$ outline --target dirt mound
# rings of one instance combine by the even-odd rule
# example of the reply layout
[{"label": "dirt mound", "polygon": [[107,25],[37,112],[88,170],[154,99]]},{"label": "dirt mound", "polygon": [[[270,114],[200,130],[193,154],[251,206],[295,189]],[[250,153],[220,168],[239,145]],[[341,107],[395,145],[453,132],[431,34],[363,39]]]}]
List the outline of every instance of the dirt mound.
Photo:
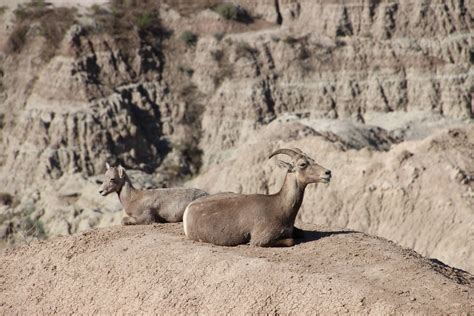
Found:
[{"label": "dirt mound", "polygon": [[47,242],[36,242],[13,249],[4,250],[0,257],[0,314],[60,313],[166,313],[278,313],[342,313],[346,312],[379,314],[398,313],[424,313],[429,314],[473,312],[474,279],[470,274],[424,258],[413,252],[385,240],[350,231],[328,231],[315,226],[304,226],[306,238],[293,248],[256,248],[245,245],[233,248],[221,247],[185,240],[180,224],[120,228],[116,227],[91,231],[70,237],[59,237]]}]

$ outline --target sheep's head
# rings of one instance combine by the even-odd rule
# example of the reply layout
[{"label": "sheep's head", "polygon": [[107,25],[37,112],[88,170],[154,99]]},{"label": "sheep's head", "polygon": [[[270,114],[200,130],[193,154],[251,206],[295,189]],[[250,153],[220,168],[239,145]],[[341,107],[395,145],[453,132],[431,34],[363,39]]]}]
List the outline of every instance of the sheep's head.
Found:
[{"label": "sheep's head", "polygon": [[105,196],[113,192],[119,192],[124,184],[126,175],[125,170],[122,166],[115,167],[111,167],[107,162],[106,164],[106,171],[104,181],[101,186],[98,192],[102,195]]},{"label": "sheep's head", "polygon": [[325,168],[318,164],[311,158],[306,154],[296,147],[292,149],[279,149],[272,153],[269,158],[279,154],[283,154],[287,155],[291,157],[291,161],[287,162],[280,160],[278,160],[280,167],[284,168],[289,172],[293,172],[296,174],[298,181],[304,185],[321,182],[324,183],[329,183],[331,179],[331,171]]}]

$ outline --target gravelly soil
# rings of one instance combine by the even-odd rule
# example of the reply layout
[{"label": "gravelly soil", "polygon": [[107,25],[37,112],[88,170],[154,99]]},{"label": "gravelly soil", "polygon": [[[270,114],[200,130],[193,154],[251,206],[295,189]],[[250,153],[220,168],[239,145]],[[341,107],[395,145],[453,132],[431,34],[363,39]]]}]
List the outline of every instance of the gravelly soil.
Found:
[{"label": "gravelly soil", "polygon": [[474,312],[474,280],[472,275],[422,257],[410,250],[402,248],[386,240],[348,231],[330,231],[321,227],[305,226],[305,237],[293,248],[258,248],[245,245],[231,248],[193,242],[186,239],[182,232],[181,224],[165,224],[156,226],[116,227],[90,231],[70,237],[58,237],[46,242],[38,242],[3,251],[0,256],[0,314],[68,313],[204,313],[362,313],[377,314],[400,313],[422,313],[429,314]]}]

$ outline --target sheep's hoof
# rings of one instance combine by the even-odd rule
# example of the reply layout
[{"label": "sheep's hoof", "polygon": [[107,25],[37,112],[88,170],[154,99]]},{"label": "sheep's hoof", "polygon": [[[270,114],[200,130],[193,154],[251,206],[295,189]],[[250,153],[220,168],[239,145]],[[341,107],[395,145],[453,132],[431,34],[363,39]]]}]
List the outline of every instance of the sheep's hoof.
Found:
[{"label": "sheep's hoof", "polygon": [[277,246],[284,247],[291,247],[295,245],[295,240],[292,238],[286,238],[288,239],[283,239],[278,241],[276,244]]},{"label": "sheep's hoof", "polygon": [[126,217],[122,218],[122,225],[124,226],[131,225],[135,225],[136,223],[135,219],[134,219],[130,217]]}]

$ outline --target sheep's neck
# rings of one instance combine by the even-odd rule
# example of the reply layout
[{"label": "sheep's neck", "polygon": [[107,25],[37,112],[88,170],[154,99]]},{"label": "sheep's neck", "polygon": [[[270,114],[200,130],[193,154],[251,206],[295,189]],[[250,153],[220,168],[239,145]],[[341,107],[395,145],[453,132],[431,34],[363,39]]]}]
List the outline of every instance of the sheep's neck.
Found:
[{"label": "sheep's neck", "polygon": [[304,192],[306,185],[299,183],[297,179],[297,175],[294,173],[287,173],[284,183],[278,195],[280,198],[280,206],[282,214],[286,218],[290,219],[291,223],[294,223],[296,216],[301,205],[304,197]]},{"label": "sheep's neck", "polygon": [[127,175],[125,175],[124,183],[121,189],[117,193],[120,201],[122,205],[126,208],[129,203],[132,199],[135,192],[135,189]]}]

